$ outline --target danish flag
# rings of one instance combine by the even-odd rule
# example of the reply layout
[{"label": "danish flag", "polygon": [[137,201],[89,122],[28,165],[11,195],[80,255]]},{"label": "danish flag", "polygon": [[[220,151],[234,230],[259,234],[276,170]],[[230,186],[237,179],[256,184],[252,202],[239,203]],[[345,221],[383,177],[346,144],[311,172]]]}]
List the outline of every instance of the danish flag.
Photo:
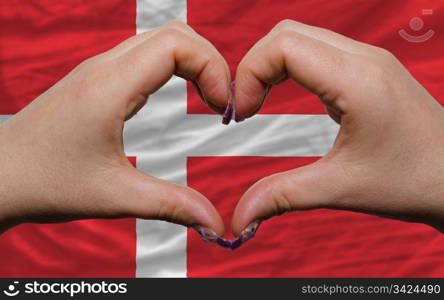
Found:
[{"label": "danish flag", "polygon": [[[0,235],[0,277],[7,277],[265,277],[427,277],[444,277],[444,235],[424,225],[406,223],[358,213],[324,210],[290,213],[264,222],[253,240],[238,250],[229,251],[202,242],[194,231],[167,222],[135,219],[107,220],[85,220],[59,224],[23,224]],[[6,120],[59,80],[84,59],[107,50],[134,34],[144,32],[172,20],[184,20],[216,46],[229,63],[232,73],[248,49],[282,19],[289,19],[330,29],[358,40],[385,48],[393,52],[436,99],[443,99],[444,89],[444,3],[433,1],[375,0],[361,1],[347,0],[275,1],[267,0],[245,1],[165,0],[29,1],[9,0],[0,3],[0,122]],[[238,124],[222,125],[220,116],[212,113],[200,100],[192,88],[181,78],[173,77],[166,85],[151,97],[147,105],[132,119],[125,124],[124,137],[125,151],[137,168],[147,174],[189,186],[199,191],[212,201],[223,217],[228,232],[231,215],[238,199],[251,184],[267,175],[311,163],[329,151],[339,127],[328,116],[316,97],[290,81],[275,87],[265,105],[257,116]],[[427,41],[411,43],[397,33],[403,29],[411,35],[419,35],[432,29],[435,34]],[[421,15],[424,9],[433,10],[433,14]],[[409,28],[409,21],[415,17],[415,27]]]}]

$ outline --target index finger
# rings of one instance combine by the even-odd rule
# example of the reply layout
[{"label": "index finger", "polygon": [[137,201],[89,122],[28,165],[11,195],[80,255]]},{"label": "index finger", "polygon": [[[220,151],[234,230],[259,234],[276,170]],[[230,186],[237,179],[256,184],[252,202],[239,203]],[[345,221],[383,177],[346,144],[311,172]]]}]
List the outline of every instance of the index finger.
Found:
[{"label": "index finger", "polygon": [[112,50],[113,62],[113,68],[119,71],[113,78],[125,83],[125,97],[131,101],[143,102],[148,96],[157,90],[169,80],[173,74],[195,82],[199,86],[204,101],[214,110],[219,113],[223,112],[231,95],[229,84],[231,80],[228,66],[225,60],[212,44],[199,35],[186,24],[175,22],[162,27],[152,32],[136,36],[123,44],[119,47]]},{"label": "index finger", "polygon": [[322,98],[333,99],[342,91],[347,82],[349,59],[352,54],[323,41],[305,35],[293,30],[285,30],[273,31],[257,43],[242,60],[238,67],[236,75],[235,107],[236,113],[240,118],[253,116],[260,108],[270,87],[279,83],[289,77],[305,88]]}]

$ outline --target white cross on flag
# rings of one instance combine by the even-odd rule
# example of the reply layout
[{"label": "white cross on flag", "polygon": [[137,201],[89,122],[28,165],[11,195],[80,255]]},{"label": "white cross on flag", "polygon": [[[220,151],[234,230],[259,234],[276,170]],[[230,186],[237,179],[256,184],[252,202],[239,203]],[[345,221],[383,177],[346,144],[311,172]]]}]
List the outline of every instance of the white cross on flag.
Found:
[{"label": "white cross on flag", "polygon": [[[255,238],[237,251],[229,251],[204,243],[194,231],[167,222],[135,219],[109,220],[87,220],[58,224],[23,224],[0,235],[0,277],[43,277],[62,276],[85,277],[184,277],[231,276],[268,277],[293,277],[444,276],[444,236],[423,225],[405,223],[362,214],[340,211],[316,210],[286,214],[263,223]],[[398,30],[408,29],[410,18],[422,17],[426,29],[444,30],[444,18],[435,14],[420,15],[424,8],[438,12],[444,5],[435,1],[371,0],[358,3],[352,0],[274,1],[136,0],[64,1],[36,1],[11,3],[4,1],[0,5],[0,123],[19,111],[83,60],[110,48],[136,33],[141,33],[173,20],[186,21],[199,33],[212,42],[227,60],[232,72],[248,49],[282,19],[290,19],[330,29],[359,40],[386,48],[399,57],[413,75],[438,99],[444,94],[444,41],[439,32],[426,41],[411,43],[398,34]],[[124,141],[126,154],[139,170],[150,175],[192,187],[210,199],[222,215],[228,233],[231,215],[238,199],[251,184],[267,175],[311,163],[329,151],[339,127],[327,115],[316,97],[289,81],[275,88],[257,116],[238,124],[222,125],[220,116],[213,113],[201,102],[193,89],[181,78],[173,77],[163,88],[150,97],[148,104],[132,119],[125,124]]]}]

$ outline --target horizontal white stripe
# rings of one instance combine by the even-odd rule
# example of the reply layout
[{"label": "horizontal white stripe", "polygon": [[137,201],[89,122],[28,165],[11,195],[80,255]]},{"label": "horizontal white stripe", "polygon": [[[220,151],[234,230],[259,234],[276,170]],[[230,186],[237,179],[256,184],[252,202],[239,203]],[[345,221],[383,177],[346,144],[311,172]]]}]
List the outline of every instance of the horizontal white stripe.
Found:
[{"label": "horizontal white stripe", "polygon": [[143,109],[151,109],[149,114],[150,118],[144,122],[128,122],[125,131],[125,145],[127,155],[138,156],[138,168],[153,176],[180,183],[187,170],[181,169],[185,164],[186,157],[193,156],[273,156],[277,157],[290,156],[323,156],[331,149],[339,126],[326,115],[258,115],[239,124],[221,125],[221,116],[211,115],[191,115],[175,114],[171,111],[167,112],[160,111],[156,116],[155,105],[149,104]]},{"label": "horizontal white stripe", "polygon": [[173,161],[190,156],[321,156],[326,154],[332,145],[340,127],[327,115],[290,115],[286,114],[268,115],[257,115],[240,123],[232,123],[228,126],[221,124],[221,115],[186,114],[186,98],[181,94],[185,92],[185,81],[174,76],[171,81],[156,93],[151,96],[146,106],[132,119],[125,124],[125,150],[128,155],[140,155],[152,157],[152,163],[157,166],[168,165],[165,171],[158,171],[163,178],[176,181],[177,176],[171,176],[174,172]]},{"label": "horizontal white stripe", "polygon": [[[186,114],[186,91],[185,81],[174,76],[167,85],[150,97],[147,105],[131,120],[125,123],[125,150],[127,154],[138,158],[138,167],[143,173],[182,184],[186,184],[186,158],[192,156],[321,156],[328,152],[340,127],[326,115],[258,115],[241,123],[232,123],[227,126],[221,124],[221,117],[217,115],[198,115]],[[138,235],[137,258],[137,276],[183,276],[187,273],[181,273],[181,267],[185,260],[186,238],[184,228],[162,222],[139,220],[137,230]]]},{"label": "horizontal white stripe", "polygon": [[241,123],[226,126],[221,123],[221,117],[213,115],[187,115],[186,119],[181,122],[177,121],[164,135],[168,139],[165,143],[174,149],[178,149],[185,156],[309,156],[321,156],[326,154],[333,143],[338,130],[337,124],[327,115],[283,115],[257,115]]},{"label": "horizontal white stripe", "polygon": [[[165,86],[149,98],[148,104],[132,119],[125,124],[124,137],[125,151],[127,155],[136,156],[138,169],[149,175],[186,185],[186,158],[191,156],[321,156],[328,152],[338,131],[338,126],[326,115],[258,115],[239,124],[222,125],[220,115],[196,115],[186,114],[186,85],[184,80],[174,76]],[[186,277],[186,230],[182,227],[159,221],[137,220],[137,277]],[[186,12],[186,0],[137,0],[137,33],[141,33],[175,19],[184,21]]]},{"label": "horizontal white stripe", "polygon": [[[186,115],[186,88],[185,81],[174,76],[165,86],[149,98],[148,104],[132,119],[125,124],[124,137],[125,151],[127,155],[136,156],[138,169],[149,175],[186,185],[186,158],[190,156],[322,156],[330,149],[339,128],[327,115],[258,115],[239,124],[222,125],[220,115]],[[137,277],[186,277],[186,228],[159,221],[137,220]],[[184,15],[186,1],[138,1],[137,26],[139,33],[172,19],[180,19],[176,16]],[[156,16],[154,12],[157,6],[163,12]],[[169,13],[167,9],[172,9],[173,13]]]}]

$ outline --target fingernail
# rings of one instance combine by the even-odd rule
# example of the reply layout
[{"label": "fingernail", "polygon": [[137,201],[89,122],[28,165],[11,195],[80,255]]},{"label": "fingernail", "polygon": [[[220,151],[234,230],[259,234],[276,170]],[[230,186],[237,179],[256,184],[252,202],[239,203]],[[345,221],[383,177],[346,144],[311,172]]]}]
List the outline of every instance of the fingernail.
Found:
[{"label": "fingernail", "polygon": [[198,225],[193,226],[193,227],[205,242],[214,243],[216,243],[219,238],[217,234],[212,230],[206,227],[205,227]]},{"label": "fingernail", "polygon": [[212,230],[206,227],[198,225],[192,226],[198,233],[201,237],[203,241],[211,243],[219,246],[226,249],[235,250],[237,249],[254,237],[256,233],[261,222],[261,220],[257,220],[249,224],[241,233],[237,238],[233,240],[229,240],[225,238],[219,236]]},{"label": "fingernail", "polygon": [[228,96],[229,102],[233,102],[232,101],[234,97],[234,87],[235,85],[233,81],[232,83],[230,83],[228,90]]},{"label": "fingernail", "polygon": [[261,222],[261,220],[256,220],[248,225],[241,233],[238,238],[240,238],[242,242],[242,244],[253,238],[255,235]]},{"label": "fingernail", "polygon": [[233,241],[232,241],[230,249],[232,250],[236,250],[238,248],[243,244],[242,239],[243,238],[239,237],[237,238]]},{"label": "fingernail", "polygon": [[222,122],[224,125],[228,125],[232,119],[233,117],[234,112],[234,108],[232,103],[231,100],[228,104],[226,109],[223,115]]},{"label": "fingernail", "polygon": [[248,225],[235,240],[231,241],[231,245],[230,249],[232,250],[236,250],[237,249],[243,245],[248,241],[254,237],[256,233],[261,222],[261,220],[256,220]]},{"label": "fingernail", "polygon": [[216,241],[216,244],[220,246],[221,247],[228,249],[231,249],[232,242],[231,241],[224,238],[218,237]]},{"label": "fingernail", "polygon": [[236,118],[234,102],[235,101],[234,96],[235,81],[232,81],[230,84],[229,95],[229,99],[227,107],[223,115],[222,123],[225,125],[228,125],[231,121],[233,118],[237,123]]}]

